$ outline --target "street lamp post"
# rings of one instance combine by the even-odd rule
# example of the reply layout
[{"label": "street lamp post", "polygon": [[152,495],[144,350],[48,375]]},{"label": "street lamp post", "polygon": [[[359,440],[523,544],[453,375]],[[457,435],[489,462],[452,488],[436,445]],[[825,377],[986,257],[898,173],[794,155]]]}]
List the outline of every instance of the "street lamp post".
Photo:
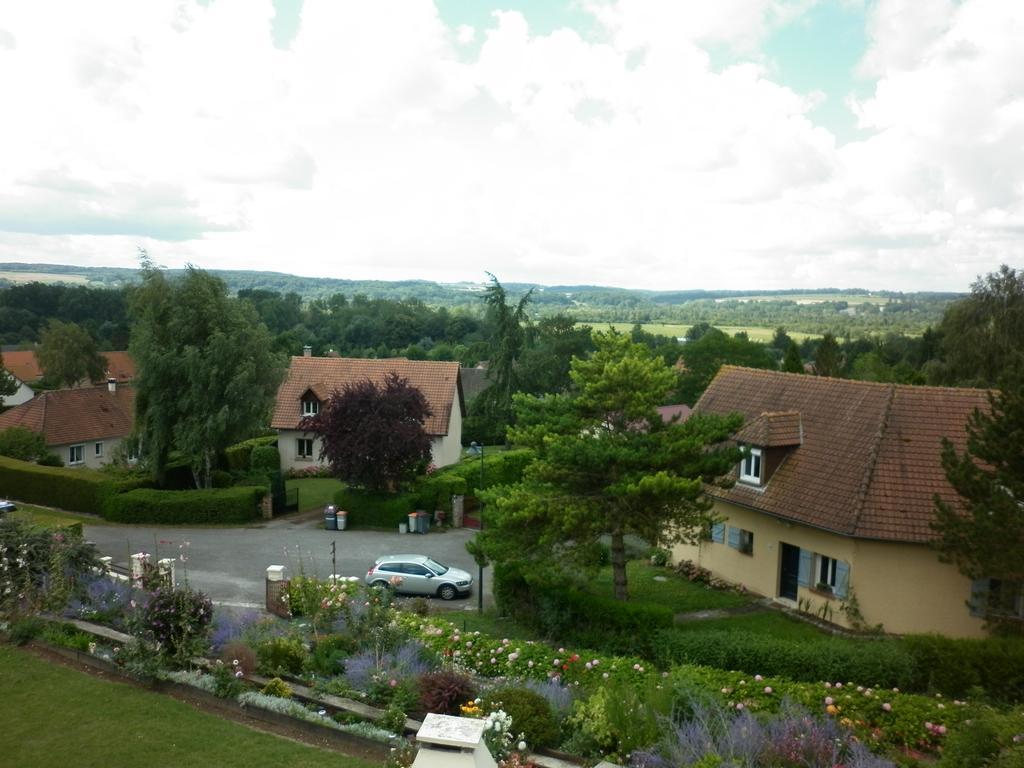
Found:
[{"label": "street lamp post", "polygon": [[[479,455],[480,461],[480,483],[477,497],[479,506],[478,512],[480,525],[479,529],[482,533],[484,527],[483,510],[483,502],[478,493],[483,490],[484,484],[484,445],[473,441],[469,447],[470,455]],[[482,553],[476,556],[478,566],[478,580],[477,584],[478,598],[478,613],[482,613],[483,607],[483,569],[484,565]]]}]

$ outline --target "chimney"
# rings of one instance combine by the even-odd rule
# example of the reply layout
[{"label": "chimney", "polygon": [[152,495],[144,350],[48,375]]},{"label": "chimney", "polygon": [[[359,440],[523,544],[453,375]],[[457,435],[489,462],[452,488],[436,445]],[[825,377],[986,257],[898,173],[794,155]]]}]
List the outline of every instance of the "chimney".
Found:
[{"label": "chimney", "polygon": [[309,344],[303,346],[303,357],[312,357],[312,348]]},{"label": "chimney", "polygon": [[109,377],[107,380],[107,384],[108,392],[112,393],[116,393],[117,384],[117,380],[113,377]]}]

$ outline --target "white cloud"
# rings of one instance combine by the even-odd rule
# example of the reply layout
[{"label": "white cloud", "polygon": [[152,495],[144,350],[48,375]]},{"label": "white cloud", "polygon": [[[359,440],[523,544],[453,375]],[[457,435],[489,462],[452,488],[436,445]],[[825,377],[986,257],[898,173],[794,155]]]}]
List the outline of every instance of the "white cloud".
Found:
[{"label": "white cloud", "polygon": [[[0,88],[9,119],[0,127],[0,259],[131,264],[138,242],[163,263],[276,270],[349,277],[475,279],[487,268],[506,280],[670,287],[853,285],[906,288],[964,288],[974,275],[1013,258],[1024,221],[1024,63],[1018,5],[994,0],[877,2],[870,9],[871,46],[860,68],[878,81],[874,93],[855,105],[869,139],[841,146],[809,117],[815,101],[776,82],[758,50],[768,33],[807,10],[811,0],[733,0],[717,3],[602,2],[589,5],[602,32],[586,36],[565,28],[540,36],[518,11],[497,12],[486,28],[447,27],[429,0],[361,2],[304,0],[300,30],[286,51],[273,47],[271,0],[158,0],[85,5],[68,1],[57,14],[50,5],[20,4],[0,10]],[[736,64],[713,70],[708,46],[730,48]]]}]

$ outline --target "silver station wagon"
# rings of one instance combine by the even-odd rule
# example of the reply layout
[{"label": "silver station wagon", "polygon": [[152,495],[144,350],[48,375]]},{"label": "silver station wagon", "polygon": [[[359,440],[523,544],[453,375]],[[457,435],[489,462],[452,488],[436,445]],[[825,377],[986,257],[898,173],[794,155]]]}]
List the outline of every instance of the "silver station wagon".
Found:
[{"label": "silver station wagon", "polygon": [[447,566],[425,555],[407,554],[397,554],[378,557],[365,576],[365,583],[372,587],[382,587],[392,589],[397,593],[426,596],[437,596],[445,600],[467,595],[472,591],[473,579],[469,572]]}]

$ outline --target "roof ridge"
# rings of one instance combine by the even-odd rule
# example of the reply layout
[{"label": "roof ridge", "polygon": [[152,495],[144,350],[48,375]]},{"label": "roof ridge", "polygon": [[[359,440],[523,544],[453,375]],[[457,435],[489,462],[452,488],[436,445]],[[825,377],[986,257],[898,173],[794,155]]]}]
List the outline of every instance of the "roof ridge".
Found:
[{"label": "roof ridge", "polygon": [[887,430],[894,403],[897,385],[891,383],[886,385],[890,389],[878,428],[873,437],[866,464],[864,475],[857,491],[856,501],[849,534],[853,535],[857,531],[874,475],[882,441]]}]

